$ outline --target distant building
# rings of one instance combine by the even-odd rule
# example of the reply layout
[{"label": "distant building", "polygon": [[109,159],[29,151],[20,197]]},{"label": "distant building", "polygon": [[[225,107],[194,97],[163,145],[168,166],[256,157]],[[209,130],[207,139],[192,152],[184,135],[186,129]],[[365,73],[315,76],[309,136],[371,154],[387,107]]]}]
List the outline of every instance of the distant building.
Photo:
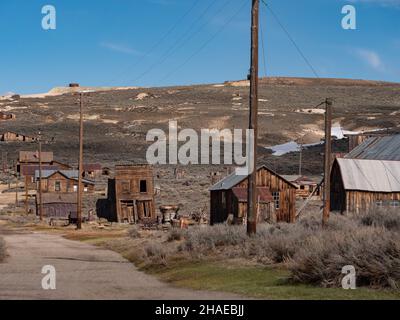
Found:
[{"label": "distant building", "polygon": [[101,176],[102,174],[102,168],[101,164],[84,164],[83,167],[83,175],[84,177],[89,179],[94,180]]},{"label": "distant building", "polygon": [[[24,177],[29,189],[36,189],[35,172],[39,170],[39,151],[30,152],[32,151],[20,151],[19,156],[17,167],[17,172],[23,177]],[[70,170],[73,168],[67,164],[57,161],[53,160],[53,152],[42,152],[41,156],[42,164],[42,170]]]},{"label": "distant building", "polygon": [[[78,183],[79,171],[75,170],[42,170],[41,191],[47,193],[72,193],[77,192],[78,188]],[[82,185],[84,192],[94,192],[94,188],[95,184],[93,181],[86,179],[82,179]],[[39,170],[35,170],[35,181],[39,184]],[[36,190],[39,190],[39,185],[38,185]]]},{"label": "distant building", "polygon": [[0,135],[0,140],[4,142],[32,142],[36,141],[36,138],[22,134],[10,131],[7,131]]},{"label": "distant building", "polygon": [[400,161],[371,160],[359,159],[336,159],[333,165],[331,173],[331,211],[339,211],[343,213],[352,212],[357,213],[364,212],[377,207],[387,207],[400,208]]},{"label": "distant building", "polygon": [[308,199],[313,193],[313,198],[320,201],[322,193],[322,187],[321,185],[322,177],[317,177],[313,178],[305,176],[297,175],[282,175],[283,178],[297,186],[296,197],[302,199]]},{"label": "distant building", "polygon": [[97,205],[97,215],[110,221],[136,223],[148,220],[155,220],[156,216],[154,198],[154,180],[152,167],[148,165],[129,165],[127,166],[116,166],[115,171],[115,179],[109,179],[108,186],[108,198],[98,200]]},{"label": "distant building", "polygon": [[[45,218],[62,219],[76,219],[77,215],[77,193],[42,193],[42,205],[43,215]],[[36,214],[39,215],[40,213],[39,209],[40,205],[39,197],[36,197]]]},{"label": "distant building", "polygon": [[[257,171],[258,212],[259,212],[258,220],[266,220],[282,222],[295,222],[296,185],[284,178],[265,166],[261,166]],[[210,190],[210,220],[211,224],[224,223],[231,214],[236,223],[243,223],[247,216],[247,193],[248,177],[238,175],[234,172],[214,185]]]},{"label": "distant building", "polygon": [[15,115],[13,114],[8,113],[0,112],[0,121],[5,121],[15,119]]}]

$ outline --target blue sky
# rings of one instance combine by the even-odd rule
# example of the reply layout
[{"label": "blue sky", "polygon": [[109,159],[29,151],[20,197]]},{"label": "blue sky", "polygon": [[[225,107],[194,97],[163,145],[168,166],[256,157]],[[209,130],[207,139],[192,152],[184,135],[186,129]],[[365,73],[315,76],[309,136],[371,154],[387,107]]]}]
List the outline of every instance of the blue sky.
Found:
[{"label": "blue sky", "polygon": [[[29,93],[45,92],[55,86],[62,86],[74,81],[89,86],[156,86],[181,84],[212,83],[245,78],[249,67],[249,48],[250,0],[37,0],[0,0],[0,28],[1,32],[0,53],[0,94],[6,92]],[[400,81],[400,0],[268,0],[271,6],[321,77],[332,77]],[[269,76],[295,76],[314,77],[312,73],[269,12],[262,5],[261,14],[267,61],[267,72]],[[341,25],[341,8],[348,3],[357,8],[357,30],[342,30]],[[57,30],[44,31],[41,26],[42,7],[49,4],[54,5],[57,11]],[[260,75],[265,74],[261,62]]]}]

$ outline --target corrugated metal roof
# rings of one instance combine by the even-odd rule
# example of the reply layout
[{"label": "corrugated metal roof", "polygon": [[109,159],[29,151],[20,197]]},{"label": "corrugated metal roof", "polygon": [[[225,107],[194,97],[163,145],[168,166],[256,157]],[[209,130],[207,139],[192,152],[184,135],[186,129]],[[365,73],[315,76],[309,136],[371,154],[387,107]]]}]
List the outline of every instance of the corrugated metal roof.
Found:
[{"label": "corrugated metal roof", "polygon": [[351,159],[360,159],[383,160],[393,160],[400,161],[400,134],[396,135],[370,138],[365,141],[354,149],[348,154],[344,157]]},{"label": "corrugated metal roof", "polygon": [[345,190],[352,190],[376,192],[400,192],[400,161],[369,160],[361,159],[340,159],[336,159],[339,165]]},{"label": "corrugated metal roof", "polygon": [[[78,180],[79,175],[79,171],[77,170],[42,170],[42,179],[44,179],[48,178],[57,172],[66,177],[67,179]],[[94,182],[90,180],[86,179],[82,179],[83,182],[89,184],[94,184]],[[39,170],[36,170],[35,173],[35,181],[39,179]]]},{"label": "corrugated metal roof", "polygon": [[[221,180],[209,189],[209,191],[222,191],[231,189],[244,180],[249,176],[245,175],[236,175],[235,170],[234,172],[223,179]],[[261,169],[265,169],[271,172],[285,181],[293,187],[296,188],[298,187],[293,183],[289,181],[282,176],[281,176],[267,167],[266,166],[262,166],[257,169],[258,172]]]},{"label": "corrugated metal roof", "polygon": [[223,179],[218,182],[208,190],[212,191],[223,190],[228,190],[232,188],[247,178],[247,176],[245,175],[236,175],[236,173],[234,171],[233,173],[229,175]]}]

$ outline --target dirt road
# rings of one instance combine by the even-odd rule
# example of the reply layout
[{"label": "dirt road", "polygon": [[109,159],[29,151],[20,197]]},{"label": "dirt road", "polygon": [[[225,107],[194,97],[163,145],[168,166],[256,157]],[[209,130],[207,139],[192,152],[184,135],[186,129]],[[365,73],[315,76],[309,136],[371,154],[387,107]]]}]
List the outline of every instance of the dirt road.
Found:
[{"label": "dirt road", "polygon": [[[7,245],[9,257],[5,263],[0,263],[0,300],[5,299],[123,299],[169,299],[173,300],[186,299],[237,299],[240,297],[230,294],[213,292],[195,291],[175,288],[139,271],[128,261],[123,258],[117,253],[90,245],[65,239],[60,236],[37,233],[26,233],[4,232],[0,234],[5,240]],[[42,279],[45,275],[41,274],[42,266],[51,265],[56,268],[56,290],[43,290],[41,285]]]}]

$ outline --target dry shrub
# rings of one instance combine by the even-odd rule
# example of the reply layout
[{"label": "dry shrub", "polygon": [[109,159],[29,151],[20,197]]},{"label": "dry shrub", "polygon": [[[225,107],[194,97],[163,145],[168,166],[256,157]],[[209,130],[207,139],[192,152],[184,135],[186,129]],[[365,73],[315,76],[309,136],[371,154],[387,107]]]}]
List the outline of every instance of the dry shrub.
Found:
[{"label": "dry shrub", "polygon": [[6,257],[6,246],[5,242],[1,237],[0,240],[0,262],[4,261]]},{"label": "dry shrub", "polygon": [[400,235],[384,228],[360,227],[358,229],[337,231],[329,230],[319,232],[307,240],[304,246],[300,247],[289,263],[289,267],[291,271],[292,278],[295,282],[321,285],[327,287],[336,286],[340,286],[343,275],[341,271],[344,266],[351,265],[355,267],[358,286],[384,287],[399,288],[400,282]]},{"label": "dry shrub", "polygon": [[147,258],[152,264],[161,265],[167,265],[167,262],[168,252],[165,246],[157,242],[156,242],[145,243],[144,248],[145,258]]},{"label": "dry shrub", "polygon": [[[223,258],[242,258],[251,259],[264,264],[286,263],[291,272],[291,277],[294,282],[319,285],[327,287],[340,286],[343,275],[341,271],[344,266],[351,265],[356,268],[357,286],[383,287],[400,288],[400,247],[399,216],[394,213],[384,212],[375,212],[352,216],[347,216],[332,214],[326,229],[322,228],[321,217],[306,216],[302,218],[295,224],[279,223],[275,225],[262,224],[258,226],[257,234],[247,238],[245,226],[232,226],[224,225],[206,226],[191,228],[186,232],[180,250],[189,253],[190,257],[209,258],[213,255]],[[177,239],[178,235],[171,235],[171,239]]]},{"label": "dry shrub", "polygon": [[191,228],[189,232],[186,234],[186,238],[181,250],[187,250],[192,252],[201,253],[206,253],[218,247],[235,246],[240,244],[244,244],[247,238],[246,234],[246,230],[244,226],[231,226],[220,224],[222,225],[208,226],[202,226]]},{"label": "dry shrub", "polygon": [[132,226],[134,227],[129,228],[128,232],[128,236],[133,239],[137,239],[141,237],[141,235],[137,226]]},{"label": "dry shrub", "polygon": [[186,234],[186,230],[176,228],[172,228],[169,233],[168,236],[168,240],[169,242],[176,241],[180,241],[184,239]]},{"label": "dry shrub", "polygon": [[363,225],[377,227],[383,227],[389,230],[400,231],[400,215],[399,210],[378,208],[378,209],[370,211],[360,216],[359,220]]}]

